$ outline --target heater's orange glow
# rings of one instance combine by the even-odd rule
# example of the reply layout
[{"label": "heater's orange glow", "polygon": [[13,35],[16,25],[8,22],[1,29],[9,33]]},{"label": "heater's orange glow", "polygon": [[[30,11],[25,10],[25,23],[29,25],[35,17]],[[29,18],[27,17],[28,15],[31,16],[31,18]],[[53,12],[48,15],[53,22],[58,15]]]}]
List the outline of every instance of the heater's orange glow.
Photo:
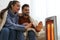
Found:
[{"label": "heater's orange glow", "polygon": [[54,40],[54,24],[52,22],[51,27],[51,32],[52,40]]},{"label": "heater's orange glow", "polygon": [[50,40],[50,24],[47,24],[48,27],[47,28],[48,31],[47,32],[48,40]]},{"label": "heater's orange glow", "polygon": [[47,38],[47,40],[54,40],[54,25],[53,20],[48,20],[46,23],[47,27],[46,31],[47,33],[46,32]]}]

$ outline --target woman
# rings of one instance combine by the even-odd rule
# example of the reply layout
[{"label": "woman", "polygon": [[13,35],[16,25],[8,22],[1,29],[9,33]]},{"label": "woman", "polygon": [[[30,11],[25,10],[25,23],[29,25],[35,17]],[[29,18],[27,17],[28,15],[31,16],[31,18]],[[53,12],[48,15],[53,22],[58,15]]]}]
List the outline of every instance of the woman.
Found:
[{"label": "woman", "polygon": [[10,39],[8,40],[16,40],[16,34],[17,32],[17,37],[19,37],[18,40],[24,40],[24,36],[23,33],[24,31],[32,26],[32,24],[30,23],[26,25],[27,24],[23,25],[25,24],[21,25],[19,25],[18,22],[18,15],[17,14],[20,8],[20,6],[19,1],[10,1],[7,8],[3,9],[0,15],[1,15],[1,19],[5,13],[7,14],[6,21],[4,25],[4,27],[8,28],[9,30],[10,28],[10,38],[9,36]]}]

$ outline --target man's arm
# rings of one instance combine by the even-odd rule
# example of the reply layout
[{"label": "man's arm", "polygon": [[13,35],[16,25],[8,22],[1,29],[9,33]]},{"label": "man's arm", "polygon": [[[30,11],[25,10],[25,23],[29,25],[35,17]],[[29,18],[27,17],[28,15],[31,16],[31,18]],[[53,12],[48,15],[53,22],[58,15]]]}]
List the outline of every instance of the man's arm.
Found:
[{"label": "man's arm", "polygon": [[30,16],[30,21],[33,23],[34,27],[37,32],[40,32],[43,26],[42,21],[38,22],[32,18]]},{"label": "man's arm", "polygon": [[34,26],[35,27],[37,27],[38,23],[38,21],[33,19],[34,18],[30,17],[30,20]]}]

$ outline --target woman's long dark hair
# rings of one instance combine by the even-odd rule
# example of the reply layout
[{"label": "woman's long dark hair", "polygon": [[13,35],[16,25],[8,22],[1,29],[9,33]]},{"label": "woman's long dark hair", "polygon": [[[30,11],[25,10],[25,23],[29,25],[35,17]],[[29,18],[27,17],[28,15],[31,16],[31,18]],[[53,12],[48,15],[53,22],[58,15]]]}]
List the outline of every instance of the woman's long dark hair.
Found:
[{"label": "woman's long dark hair", "polygon": [[2,10],[1,10],[0,14],[0,18],[3,19],[3,16],[6,10],[11,9],[11,5],[13,5],[13,6],[18,2],[20,1],[10,1],[7,7],[8,8],[6,8]]}]

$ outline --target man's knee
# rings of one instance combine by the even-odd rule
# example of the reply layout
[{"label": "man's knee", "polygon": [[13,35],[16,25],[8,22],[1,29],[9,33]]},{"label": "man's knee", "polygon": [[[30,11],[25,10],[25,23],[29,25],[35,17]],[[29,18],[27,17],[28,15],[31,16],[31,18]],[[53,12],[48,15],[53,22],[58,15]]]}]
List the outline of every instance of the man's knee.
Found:
[{"label": "man's knee", "polygon": [[23,32],[19,31],[16,33],[19,35],[24,35]]},{"label": "man's knee", "polygon": [[35,35],[35,32],[33,30],[29,30],[31,31],[28,31],[28,35],[33,35],[31,36]]}]

